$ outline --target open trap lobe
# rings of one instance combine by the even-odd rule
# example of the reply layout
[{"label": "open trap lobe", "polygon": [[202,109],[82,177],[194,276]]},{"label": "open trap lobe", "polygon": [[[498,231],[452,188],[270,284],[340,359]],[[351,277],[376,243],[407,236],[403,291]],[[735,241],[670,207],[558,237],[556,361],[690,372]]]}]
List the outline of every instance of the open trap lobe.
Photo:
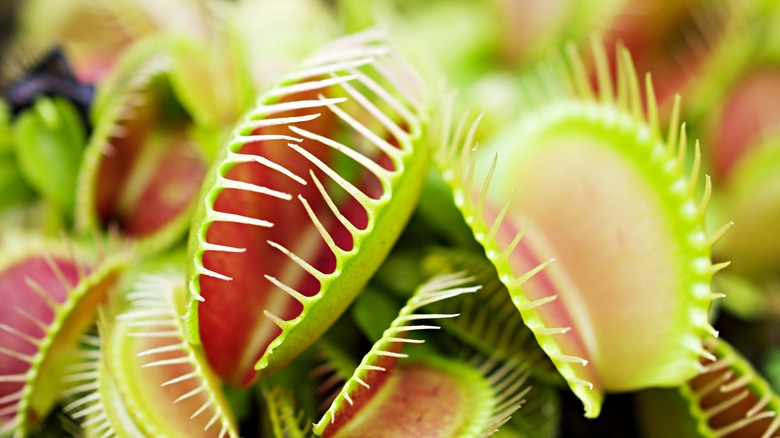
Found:
[{"label": "open trap lobe", "polygon": [[[379,177],[346,153],[315,138],[333,140],[360,153],[386,171],[394,170],[391,158],[355,134],[333,108],[320,107],[286,110],[273,114],[273,118],[304,118],[293,125],[285,124],[260,126],[242,134],[248,138],[264,138],[245,143],[235,150],[234,164],[224,172],[225,187],[213,201],[213,211],[250,220],[216,221],[210,224],[205,237],[207,243],[236,250],[206,251],[203,255],[203,268],[232,280],[211,276],[200,276],[200,292],[204,300],[199,305],[199,332],[207,356],[219,375],[230,375],[234,383],[247,384],[256,374],[252,367],[282,331],[265,313],[286,321],[299,317],[304,309],[297,295],[311,298],[320,292],[319,274],[332,274],[337,268],[337,252],[344,254],[353,250],[354,234],[368,228],[371,219],[364,200],[358,200],[350,190],[357,190],[358,196],[377,201],[386,191]],[[339,97],[339,85],[325,89],[308,90],[284,96],[275,105]],[[360,105],[347,100],[338,104],[346,112],[360,116]],[[331,172],[347,181],[346,185],[335,180]],[[264,221],[271,226],[259,226],[251,221]],[[241,186],[230,185],[239,182]]]}]

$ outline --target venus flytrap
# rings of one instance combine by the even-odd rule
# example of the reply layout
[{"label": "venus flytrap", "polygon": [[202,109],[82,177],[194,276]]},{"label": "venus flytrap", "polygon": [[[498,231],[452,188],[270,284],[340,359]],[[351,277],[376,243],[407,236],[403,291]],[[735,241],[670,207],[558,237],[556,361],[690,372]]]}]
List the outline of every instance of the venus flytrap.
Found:
[{"label": "venus flytrap", "polygon": [[[215,76],[215,65],[230,65],[229,71],[242,70],[240,65],[218,62],[230,57],[202,42],[163,35],[137,42],[123,54],[111,76],[102,83],[93,108],[95,128],[86,151],[77,187],[76,229],[81,232],[116,226],[128,237],[138,241],[143,252],[150,253],[168,247],[185,235],[196,203],[196,196],[216,149],[216,140],[225,124],[231,123],[243,106],[241,97],[245,91],[246,81],[234,80],[218,98],[212,94],[195,91],[182,92],[191,82]],[[203,59],[193,65],[192,50],[202,49]],[[215,58],[217,52],[225,58]]]},{"label": "venus flytrap", "polygon": [[190,299],[186,317],[189,341],[202,346],[214,370],[231,385],[246,386],[258,377],[272,374],[313,342],[346,308],[387,254],[415,205],[427,168],[427,151],[421,135],[427,119],[423,86],[380,31],[373,30],[339,39],[282,78],[281,83],[258,98],[257,106],[248,112],[221,151],[204,184],[190,233],[189,289]]},{"label": "venus flytrap", "polygon": [[444,272],[466,272],[474,278],[473,282],[482,286],[478,294],[464,294],[429,306],[433,312],[448,314],[457,313],[459,317],[441,320],[442,335],[431,338],[444,351],[457,357],[482,355],[526,368],[529,375],[527,383],[529,387],[526,404],[504,425],[500,428],[498,436],[514,436],[555,437],[560,433],[560,398],[558,389],[565,384],[549,360],[536,342],[531,331],[524,324],[512,301],[505,286],[500,281],[493,265],[481,253],[449,248],[437,248],[430,251],[423,263],[428,270],[440,270]]},{"label": "venus flytrap", "polygon": [[[97,255],[4,228],[3,247],[19,246],[13,255],[0,256],[0,436],[32,436],[60,432],[85,437],[200,436],[434,436],[551,438],[581,427],[591,436],[607,421],[637,420],[629,405],[613,406],[601,421],[575,420],[578,400],[560,394],[569,389],[584,403],[586,417],[598,417],[606,394],[659,386],[689,408],[676,413],[697,423],[702,437],[778,436],[777,396],[746,361],[715,337],[734,329],[711,312],[713,275],[734,256],[740,275],[760,273],[767,293],[750,306],[731,287],[764,292],[750,277],[726,278],[718,286],[738,301],[720,308],[722,316],[748,315],[774,322],[771,287],[779,257],[776,235],[779,153],[771,108],[775,87],[776,7],[771,0],[668,1],[651,20],[636,21],[617,7],[664,3],[611,0],[598,5],[574,5],[547,21],[515,16],[505,0],[366,5],[358,1],[204,1],[176,6],[179,1],[95,0],[85,7],[58,0],[30,0],[21,41],[62,34],[64,50],[80,78],[97,81],[87,149],[82,152],[71,105],[48,95],[14,120],[0,101],[0,224],[23,223],[41,229],[34,216],[53,206],[67,219],[45,222],[48,231],[97,237],[107,229],[138,245],[138,259],[128,253]],[[472,106],[486,108],[483,122],[457,118],[453,101],[431,108],[428,88],[381,29],[347,36],[310,53],[332,35],[370,23],[378,10],[401,43],[423,52],[418,68],[433,60]],[[568,33],[577,39],[599,17],[614,16],[627,32],[626,50],[620,46],[612,62],[600,44],[584,59],[571,47],[518,82],[517,74],[532,66],[521,64]],[[84,13],[54,21],[35,17],[43,4]],[[739,233],[708,230],[704,218],[739,222]],[[506,40],[503,27],[537,37],[531,41]],[[687,132],[705,136],[705,149],[688,145]],[[763,101],[770,102],[762,124],[752,119]],[[673,406],[655,406],[665,426]],[[683,107],[673,91],[682,90],[694,103]],[[633,65],[654,73],[642,83]],[[59,158],[45,150],[60,141]],[[161,31],[185,28],[186,36]],[[644,424],[628,427],[644,435]],[[760,336],[749,341],[767,348]]]},{"label": "venus flytrap", "polygon": [[[136,423],[131,412],[127,409],[115,380],[108,368],[105,355],[101,353],[101,339],[96,333],[89,333],[81,338],[80,350],[75,354],[76,358],[68,368],[63,378],[63,410],[77,426],[76,431],[86,437],[102,437],[143,436],[143,433]],[[106,315],[100,315],[98,325],[103,331],[106,323]]]},{"label": "venus flytrap", "polygon": [[540,71],[538,82],[528,81],[531,108],[500,140],[478,150],[473,141],[475,126],[467,132],[463,121],[452,135],[445,125],[438,163],[454,193],[455,201],[499,273],[523,319],[574,392],[584,403],[586,417],[598,416],[605,391],[628,391],[650,386],[676,386],[700,371],[701,338],[717,335],[706,318],[710,302],[719,296],[709,291],[712,274],[724,266],[710,262],[710,247],[726,228],[710,236],[705,232],[704,219],[711,187],[707,179],[702,200],[695,198],[699,183],[700,154],[696,146],[691,172],[686,171],[687,142],[684,127],[678,132],[679,107],[675,107],[666,139],[660,133],[657,107],[650,78],[646,80],[645,108],[629,53],[618,49],[616,83],[610,77],[604,50],[596,42],[594,54],[598,91],[593,92],[580,57],[573,48],[565,61],[556,58]]},{"label": "venus flytrap", "polygon": [[689,403],[691,416],[696,420],[698,431],[702,437],[728,437],[732,438],[745,437],[758,437],[767,438],[780,436],[780,399],[772,388],[757,372],[745,358],[724,340],[707,340],[704,345],[709,353],[702,361],[705,367],[701,374],[691,380],[680,388],[681,393]]},{"label": "venus flytrap", "polygon": [[481,354],[526,364],[533,377],[554,386],[559,386],[563,384],[557,372],[535,340],[531,331],[525,325],[519,313],[512,303],[510,295],[498,276],[493,265],[481,254],[463,250],[444,248],[436,248],[423,260],[427,268],[453,272],[465,271],[474,277],[476,283],[482,286],[480,294],[468,294],[433,305],[432,309],[445,313],[457,313],[460,317],[441,321],[441,324],[448,336],[458,339],[457,343],[467,345]]},{"label": "venus flytrap", "polygon": [[24,436],[33,433],[60,397],[63,376],[80,337],[91,325],[99,305],[111,292],[129,263],[129,252],[113,250],[101,256],[87,258],[82,250],[66,245],[49,242],[24,234],[24,242],[5,236],[2,273],[0,277],[0,288],[4,301],[0,315],[0,354],[3,358],[0,369],[0,432],[11,432],[16,436]]},{"label": "venus flytrap", "polygon": [[[81,368],[67,379],[73,385],[68,391],[72,399],[64,408],[88,430],[103,436],[131,436],[238,437],[237,427],[222,393],[220,382],[208,367],[201,351],[186,342],[180,316],[184,306],[185,290],[181,280],[182,272],[174,272],[154,275],[143,274],[121,299],[118,295],[115,300],[128,300],[129,307],[115,302],[108,309],[100,326],[99,351],[85,350],[86,359]],[[118,314],[111,314],[124,307],[125,311]]]},{"label": "venus flytrap", "polygon": [[414,333],[439,328],[426,320],[453,318],[458,314],[434,314],[416,313],[423,307],[464,294],[476,292],[481,288],[462,273],[437,275],[418,288],[383,334],[382,338],[375,342],[313,430],[318,435],[329,437],[369,436],[381,431],[382,436],[428,436],[438,434],[446,436],[486,436],[491,434],[507,420],[520,406],[527,391],[524,384],[528,372],[517,363],[500,361],[490,357],[474,356],[469,360],[446,358],[430,353],[410,355],[412,346],[424,343]]}]

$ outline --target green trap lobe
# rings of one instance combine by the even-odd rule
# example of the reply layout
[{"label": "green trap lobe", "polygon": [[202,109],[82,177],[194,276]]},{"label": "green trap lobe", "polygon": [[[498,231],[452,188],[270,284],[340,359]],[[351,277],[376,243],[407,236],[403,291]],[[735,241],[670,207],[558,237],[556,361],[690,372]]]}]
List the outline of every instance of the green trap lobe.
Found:
[{"label": "green trap lobe", "polygon": [[[333,218],[327,219],[327,207],[310,175],[312,171],[320,181],[328,180],[324,173],[286,145],[287,140],[267,140],[247,143],[238,150],[239,154],[263,157],[305,180],[308,184],[302,185],[284,174],[256,162],[239,163],[226,172],[225,178],[290,194],[292,199],[287,200],[244,190],[224,189],[214,200],[214,210],[268,221],[274,224],[269,228],[229,222],[213,222],[207,231],[206,240],[214,244],[246,249],[239,253],[208,251],[203,255],[204,267],[232,278],[229,282],[204,276],[200,277],[201,293],[205,301],[199,305],[199,324],[202,343],[210,362],[217,372],[235,384],[244,384],[252,380],[256,374],[252,367],[269,345],[282,331],[257,309],[264,309],[285,320],[293,319],[304,310],[299,302],[283,292],[262,276],[267,275],[277,279],[305,296],[313,296],[319,292],[320,284],[316,278],[296,265],[276,248],[268,244],[269,239],[305,259],[314,269],[325,274],[332,273],[337,265],[335,255],[329,250],[313,227],[304,207],[297,198],[302,195],[330,230],[338,247],[345,251],[351,250],[353,242],[350,233]],[[333,135],[334,119],[331,113],[325,112],[315,119],[297,124],[301,128],[328,137]],[[333,161],[334,151],[311,140],[304,139],[296,144],[326,163]],[[358,228],[366,225],[365,211],[358,205],[343,210]],[[288,126],[271,126],[256,129],[250,135],[291,135]],[[284,101],[316,98],[313,92],[285,97]],[[302,110],[283,112],[276,117],[293,117],[308,114]]]},{"label": "green trap lobe", "polygon": [[706,342],[705,346],[712,356],[701,360],[705,370],[680,388],[680,392],[689,403],[690,413],[697,423],[697,429],[701,436],[736,438],[758,437],[767,438],[776,435],[780,427],[780,419],[777,415],[780,408],[780,400],[772,388],[740,353],[724,341],[719,339]]},{"label": "green trap lobe", "polygon": [[[532,225],[525,237],[531,242],[543,242],[537,253],[556,259],[546,270],[557,277],[552,291],[560,295],[557,301],[538,309],[543,314],[562,305],[572,321],[561,318],[545,327],[572,327],[583,340],[589,353],[584,356],[601,372],[603,385],[610,389],[628,389],[639,380],[655,379],[657,370],[645,377],[634,376],[635,370],[658,361],[657,347],[658,339],[667,339],[674,325],[678,306],[675,296],[677,271],[675,244],[664,213],[656,206],[657,198],[641,175],[619,155],[584,138],[572,136],[548,141],[546,146],[525,159],[517,159],[511,184],[518,190],[510,215],[514,218],[533,217]],[[657,330],[652,336],[632,335],[637,321],[657,320]],[[523,286],[530,295],[535,287],[535,277]],[[613,335],[620,332],[630,334],[624,338]],[[595,166],[582,166],[585,161],[599,164]],[[543,291],[538,298],[551,295],[550,291]],[[534,267],[522,266],[521,272]],[[601,268],[611,270],[606,276]],[[533,188],[544,187],[543,191]]]},{"label": "green trap lobe", "polygon": [[335,43],[319,57],[315,57],[258,99],[258,105],[247,113],[224,148],[203,189],[203,197],[190,238],[190,249],[194,254],[189,286],[191,294],[186,322],[189,341],[201,343],[215,371],[231,385],[246,386],[258,376],[257,369],[265,377],[278,370],[319,337],[345,309],[390,249],[411,211],[418,194],[427,157],[423,152],[411,160],[412,145],[420,138],[420,122],[415,113],[384,87],[395,83],[362,52],[385,48],[381,33],[371,32]]},{"label": "green trap lobe", "polygon": [[[0,295],[4,303],[0,306],[0,323],[33,339],[40,340],[46,335],[40,328],[38,322],[47,325],[52,323],[54,316],[54,310],[46,300],[30,289],[26,279],[34,279],[43,291],[47,292],[50,299],[59,304],[65,301],[68,290],[61,283],[48,262],[42,257],[31,256],[16,262],[9,266],[0,273]],[[0,349],[6,350],[30,357],[36,356],[40,345],[31,343],[4,330],[0,339]],[[0,376],[25,374],[31,365],[29,362],[0,353]],[[53,262],[66,280],[75,285],[78,281],[78,269],[72,262],[59,258],[53,258]],[[0,399],[22,389],[26,382],[10,382],[0,381]],[[14,401],[0,403],[0,412],[13,405]],[[10,420],[14,414],[0,416],[0,421]],[[38,323],[32,321],[30,317],[34,318]]]},{"label": "green trap lobe", "polygon": [[490,389],[483,377],[475,370],[465,365],[441,361],[407,363],[396,368],[382,386],[372,388],[370,397],[360,409],[360,415],[347,419],[344,425],[334,424],[324,430],[323,437],[368,437],[459,436],[470,429],[471,422],[479,418],[484,407],[479,401],[490,400]]},{"label": "green trap lobe", "polygon": [[165,98],[148,91],[142,95],[145,102],[139,109],[133,110],[133,116],[119,123],[114,129],[115,134],[109,140],[97,171],[95,190],[96,213],[102,225],[117,223],[127,235],[135,238],[149,236],[162,229],[191,205],[205,174],[206,166],[195,145],[187,136],[188,123],[183,120],[168,120],[161,125],[161,113],[166,110],[161,101]]}]

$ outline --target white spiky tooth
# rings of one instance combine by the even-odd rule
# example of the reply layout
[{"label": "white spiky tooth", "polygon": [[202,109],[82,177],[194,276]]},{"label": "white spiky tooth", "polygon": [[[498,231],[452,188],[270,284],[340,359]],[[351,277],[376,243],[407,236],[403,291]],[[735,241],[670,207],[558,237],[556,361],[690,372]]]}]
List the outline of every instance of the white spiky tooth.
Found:
[{"label": "white spiky tooth", "polygon": [[[328,105],[327,108],[353,129],[360,134],[381,151],[396,161],[399,160],[404,151],[392,145],[386,140],[377,134],[355,118],[339,107],[335,105]],[[403,146],[402,142],[398,143]]]},{"label": "white spiky tooth", "polygon": [[[183,356],[181,357],[161,360],[148,363],[141,365],[141,368],[147,368],[163,366],[174,365],[189,364],[190,360],[189,356]],[[177,336],[179,332],[175,332]]]},{"label": "white spiky tooth", "polygon": [[[528,228],[526,225],[521,230],[517,232],[508,245],[503,249],[498,258],[499,261],[505,261],[509,259],[509,258],[517,247],[524,236]],[[525,281],[524,278],[527,280],[530,276],[526,277],[528,274],[520,277],[515,281],[515,287],[521,285]]]},{"label": "white spiky tooth", "polygon": [[[92,392],[87,395],[79,398],[68,404],[63,407],[63,410],[67,412],[75,409],[91,402],[96,401],[100,399],[100,394],[96,392]],[[85,415],[90,412],[86,409],[81,411],[83,413],[80,415]],[[74,418],[79,418],[74,415]]]},{"label": "white spiky tooth", "polygon": [[15,402],[20,400],[24,391],[23,389],[7,395],[1,398],[0,399],[0,404],[4,404],[12,402]]},{"label": "white spiky tooth", "polygon": [[377,163],[366,156],[351,148],[341,143],[329,138],[295,126],[289,126],[292,131],[301,136],[318,142],[346,155],[378,177],[381,181],[389,178],[389,172]]},{"label": "white spiky tooth", "polygon": [[115,124],[109,132],[109,137],[113,139],[122,139],[128,136],[129,130],[124,126],[120,124]]},{"label": "white spiky tooth", "polygon": [[34,360],[34,356],[25,354],[0,346],[0,354],[3,354],[11,358],[30,364],[32,364]]},{"label": "white spiky tooth", "polygon": [[571,363],[578,364],[583,366],[587,366],[588,362],[587,360],[579,356],[567,355],[559,353],[555,353],[552,357],[557,360],[561,362]]},{"label": "white spiky tooth", "polygon": [[203,392],[203,388],[199,386],[183,394],[174,400],[173,404],[176,404],[199,394]]},{"label": "white spiky tooth", "polygon": [[719,335],[719,331],[714,328],[708,321],[707,324],[705,324],[704,328],[706,332],[707,333],[714,338],[717,338]]},{"label": "white spiky tooth", "polygon": [[[242,154],[234,152],[229,152],[228,156],[224,162],[233,164],[244,163],[250,163],[252,162],[260,164],[276,171],[286,176],[296,182],[302,185],[307,185],[307,181],[283,166],[265,157],[251,154]],[[243,143],[237,143],[237,145],[243,145]]]},{"label": "white spiky tooth", "polygon": [[324,186],[311,169],[310,171],[310,176],[316,187],[326,204],[339,222],[346,228],[350,235],[354,236],[358,234],[361,230],[351,223],[341,212],[331,197],[327,192]]},{"label": "white spiky tooth", "polygon": [[431,293],[427,295],[420,296],[419,299],[414,299],[413,304],[417,307],[422,307],[428,304],[457,296],[463,294],[474,293],[480,290],[480,286],[474,286],[470,287],[465,287],[455,288],[439,292]]},{"label": "white spiky tooth", "polygon": [[21,316],[33,324],[44,332],[47,332],[49,325],[40,320],[39,318],[31,314],[24,309],[19,307],[14,307],[14,310]]},{"label": "white spiky tooth", "polygon": [[476,280],[473,276],[466,276],[464,271],[454,273],[441,275],[440,275],[424,285],[420,288],[420,293],[423,295],[436,293],[446,291],[449,289],[464,286]]},{"label": "white spiky tooth", "polygon": [[590,390],[593,390],[594,386],[592,382],[577,378],[573,377],[569,377],[567,380],[571,383],[577,385],[586,387]]},{"label": "white spiky tooth", "polygon": [[[158,317],[158,316],[167,317],[171,315],[170,310],[163,308],[146,308],[148,309],[132,310],[124,313],[117,316],[117,320],[130,320],[143,318]],[[154,321],[155,324],[165,325],[168,319],[163,319]],[[150,321],[132,321],[135,322],[143,322],[147,323]]]},{"label": "white spiky tooth", "polygon": [[183,382],[190,379],[195,378],[198,376],[196,372],[194,370],[193,372],[187,373],[176,377],[165,382],[160,385],[163,386],[167,386],[182,382]]},{"label": "white spiky tooth", "polygon": [[733,376],[733,371],[728,370],[715,378],[715,379],[692,392],[698,398],[702,398],[711,393],[718,390],[721,386]]},{"label": "white spiky tooth", "polygon": [[14,383],[25,382],[29,379],[26,373],[21,374],[16,374],[0,375],[0,383]]},{"label": "white spiky tooth", "polygon": [[407,137],[408,133],[395,122],[391,119],[369,99],[359,91],[348,83],[345,83],[341,85],[351,98],[361,105],[361,107],[365,110],[397,139],[402,139]]},{"label": "white spiky tooth", "polygon": [[523,303],[520,304],[520,310],[532,310],[536,308],[545,304],[550,303],[558,299],[558,294],[552,295]]},{"label": "white spiky tooth", "polygon": [[370,389],[370,385],[368,384],[358,376],[354,376],[355,380],[361,385],[367,389]]},{"label": "white spiky tooth", "polygon": [[[84,417],[94,413],[99,412],[103,409],[103,406],[99,404],[93,404],[79,411],[72,414],[73,418],[77,420]],[[99,393],[95,393],[87,397],[92,397],[93,399],[99,397]]]},{"label": "white spiky tooth", "polygon": [[385,341],[396,343],[423,344],[425,341],[421,339],[404,338],[392,337],[388,337]]},{"label": "white spiky tooth", "polygon": [[702,357],[712,362],[716,362],[717,358],[713,353],[706,349],[702,348],[696,351],[697,354]]},{"label": "white spiky tooth", "polygon": [[163,353],[170,352],[182,351],[182,348],[180,344],[176,343],[177,344],[171,344],[166,346],[158,347],[142,351],[136,354],[136,357],[143,357],[151,355]]},{"label": "white spiky tooth", "polygon": [[247,135],[239,135],[235,137],[232,141],[233,144],[243,145],[246,143],[260,142],[277,141],[291,141],[299,143],[303,140],[298,137],[284,134],[251,134]]},{"label": "white spiky tooth", "polygon": [[441,328],[439,326],[431,325],[410,325],[406,326],[391,327],[385,330],[385,334],[397,333],[401,333],[409,331],[430,330],[437,330]]},{"label": "white spiky tooth", "polygon": [[552,335],[565,334],[571,331],[571,327],[556,327],[552,328],[541,327],[534,329],[534,332],[540,335]]},{"label": "white spiky tooth", "polygon": [[750,395],[750,391],[744,390],[739,393],[734,395],[723,401],[705,410],[704,410],[703,414],[708,418],[715,416],[727,410],[746,398]]},{"label": "white spiky tooth", "polygon": [[207,216],[210,222],[222,222],[251,225],[263,228],[270,228],[274,226],[272,222],[232,213],[227,213],[209,209]]},{"label": "white spiky tooth", "polygon": [[[194,419],[204,412],[213,405],[213,399],[207,399],[198,409],[191,414],[190,419]],[[218,417],[218,412],[217,411],[211,418],[209,422],[204,426],[203,431],[208,430],[214,423]]]},{"label": "white spiky tooth", "polygon": [[[143,332],[134,332],[129,334],[130,337],[149,338],[167,338],[176,337],[180,335],[179,330],[170,330],[166,331],[156,330],[157,331]],[[153,326],[157,326],[159,324],[152,324]]]},{"label": "white spiky tooth", "polygon": [[337,104],[342,103],[348,100],[347,98],[330,98],[325,100],[319,99],[314,99],[298,100],[267,105],[260,105],[250,114],[249,118],[259,118],[270,115],[291,111],[321,108],[330,104]]},{"label": "white spiky tooth", "polygon": [[304,295],[288,286],[284,284],[274,277],[266,274],[263,276],[273,284],[292,297],[292,298],[301,303],[305,306],[305,305],[313,299]]},{"label": "white spiky tooth", "polygon": [[680,168],[684,168],[686,158],[687,146],[687,133],[686,122],[682,122],[680,129],[680,136],[677,151],[677,161]]},{"label": "white spiky tooth", "polygon": [[337,184],[353,197],[366,211],[370,211],[372,206],[376,201],[372,199],[339,174],[333,169],[308,151],[293,143],[288,143],[288,146],[297,152],[326,174]]},{"label": "white spiky tooth", "polygon": [[353,74],[350,75],[334,76],[319,80],[311,80],[302,82],[298,82],[273,89],[263,96],[265,99],[272,97],[280,97],[327,88],[352,80],[357,77]]},{"label": "white spiky tooth", "polygon": [[[419,85],[425,82],[415,73],[413,68],[406,61],[399,57],[395,57],[391,60],[384,58],[379,59],[372,65],[376,70],[412,107],[421,107],[427,99],[424,95],[425,89]],[[414,118],[415,124],[420,122]],[[399,64],[404,64],[399,68]]]},{"label": "white spiky tooth", "polygon": [[710,271],[713,275],[714,274],[724,269],[730,265],[731,264],[730,260],[725,262],[717,263],[712,265]]},{"label": "white spiky tooth", "polygon": [[761,399],[757,401],[753,407],[746,412],[746,417],[752,417],[756,415],[764,409],[768,404],[771,401],[772,397],[769,393],[765,393]]},{"label": "white spiky tooth", "polygon": [[345,44],[341,46],[333,45],[330,50],[324,51],[308,60],[304,65],[310,67],[296,74],[300,75],[313,70],[322,69],[326,68],[333,72],[344,71],[348,69],[374,63],[376,58],[384,56],[389,53],[389,48],[383,44],[369,45]]},{"label": "white spiky tooth", "polygon": [[721,387],[720,385],[719,391],[723,393],[727,392],[731,392],[738,389],[745,387],[750,383],[753,378],[753,376],[749,374],[746,374],[730,382],[724,383]]},{"label": "white spiky tooth", "polygon": [[710,244],[711,246],[715,244],[734,224],[734,223],[735,222],[731,221],[724,225],[710,237]]},{"label": "white spiky tooth", "polygon": [[376,94],[379,99],[386,103],[404,119],[405,123],[410,124],[414,123],[417,119],[415,115],[392,94],[386,89],[373,79],[362,73],[353,69],[350,71],[359,81]]},{"label": "white spiky tooth", "polygon": [[291,260],[307,272],[314,277],[318,279],[322,279],[325,274],[324,274],[318,270],[313,266],[280,244],[270,240],[267,240],[266,243],[270,246],[278,250],[287,256]]},{"label": "white spiky tooth", "polygon": [[283,330],[288,326],[288,322],[267,310],[264,310],[264,315],[268,318],[276,325],[281,329]]},{"label": "white spiky tooth", "polygon": [[510,288],[517,288],[529,280],[540,272],[557,259],[551,258],[533,268],[529,271],[521,276],[511,280],[511,282],[506,285]]},{"label": "white spiky tooth", "polygon": [[332,253],[338,258],[343,257],[346,252],[337,245],[334,239],[326,229],[315,213],[306,199],[302,195],[298,195],[298,197],[313,225]]},{"label": "white spiky tooth", "polygon": [[8,416],[15,417],[18,412],[18,405],[16,404],[0,409],[0,417],[6,417]]},{"label": "white spiky tooth", "polygon": [[246,251],[246,248],[242,248],[229,246],[225,245],[220,245],[207,242],[203,242],[200,247],[205,251],[212,251],[232,253],[242,253]]},{"label": "white spiky tooth", "polygon": [[[205,425],[203,430],[208,430],[217,420],[221,412],[215,411],[208,423]],[[227,424],[223,423],[222,428],[222,430],[226,430],[227,426]]]},{"label": "white spiky tooth", "polygon": [[41,341],[41,339],[36,338],[14,327],[10,326],[6,324],[0,323],[0,330],[8,333],[28,343],[33,346],[38,346]]},{"label": "white spiky tooth", "polygon": [[259,128],[263,128],[284,125],[290,125],[312,121],[320,117],[322,113],[313,113],[300,116],[282,117],[265,117],[258,119],[248,119],[241,124],[241,129],[254,130]]}]

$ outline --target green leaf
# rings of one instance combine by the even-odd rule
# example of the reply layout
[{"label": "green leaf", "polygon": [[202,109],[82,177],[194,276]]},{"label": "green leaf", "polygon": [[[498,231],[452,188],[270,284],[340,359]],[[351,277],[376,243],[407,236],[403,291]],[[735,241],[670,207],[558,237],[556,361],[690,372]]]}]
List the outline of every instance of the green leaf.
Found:
[{"label": "green leaf", "polygon": [[56,98],[40,97],[33,107],[21,114],[13,125],[14,146],[20,169],[29,183],[48,202],[56,206],[63,214],[70,215],[74,207],[75,183],[79,170],[82,152],[85,144],[85,132],[75,107],[67,100]]},{"label": "green leaf", "polygon": [[3,193],[0,197],[0,211],[11,206],[21,204],[34,198],[34,193],[28,185],[13,157],[0,155],[0,193]]}]

